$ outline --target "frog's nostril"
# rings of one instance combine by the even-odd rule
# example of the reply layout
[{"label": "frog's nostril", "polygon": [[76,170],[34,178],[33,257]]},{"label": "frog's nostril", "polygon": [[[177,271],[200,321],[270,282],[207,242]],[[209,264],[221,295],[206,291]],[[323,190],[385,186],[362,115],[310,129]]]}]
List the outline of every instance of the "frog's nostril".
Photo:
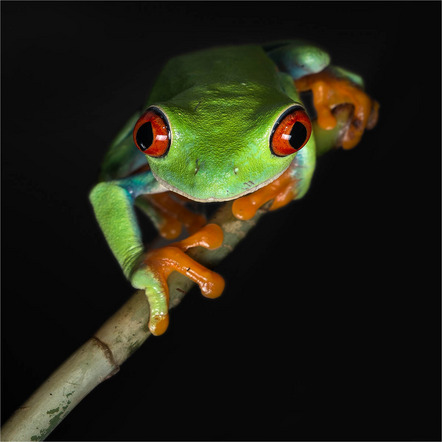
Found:
[{"label": "frog's nostril", "polygon": [[200,160],[198,159],[196,159],[196,163],[194,171],[194,175],[196,175],[200,169],[201,165]]},{"label": "frog's nostril", "polygon": [[237,175],[239,171],[239,168],[237,167],[236,166],[233,170],[234,174]]}]

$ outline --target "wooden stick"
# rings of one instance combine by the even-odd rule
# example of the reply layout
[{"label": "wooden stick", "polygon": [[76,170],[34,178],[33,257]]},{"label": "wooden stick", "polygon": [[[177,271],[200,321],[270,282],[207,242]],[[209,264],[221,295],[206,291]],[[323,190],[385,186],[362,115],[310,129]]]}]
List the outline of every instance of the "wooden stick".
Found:
[{"label": "wooden stick", "polygon": [[[148,328],[149,312],[149,305],[144,291],[137,291],[112,317],[108,319],[96,333],[61,365],[10,418],[2,428],[1,441],[35,441],[44,440],[78,403],[98,385],[118,372],[123,362],[133,354],[151,334]],[[199,247],[191,250],[187,253],[206,267],[214,267],[229,254],[256,224],[259,218],[266,212],[265,208],[258,211],[253,219],[241,222],[232,215],[232,203],[224,203],[209,222],[218,224],[223,230],[224,234],[223,246],[212,251]],[[170,308],[177,306],[193,284],[190,280],[177,272],[173,272],[168,281],[170,296]]]}]

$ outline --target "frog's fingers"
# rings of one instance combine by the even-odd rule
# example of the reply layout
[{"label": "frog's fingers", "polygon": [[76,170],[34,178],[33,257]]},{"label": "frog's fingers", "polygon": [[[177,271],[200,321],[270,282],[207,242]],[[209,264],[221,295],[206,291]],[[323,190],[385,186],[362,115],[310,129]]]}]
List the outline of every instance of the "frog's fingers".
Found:
[{"label": "frog's fingers", "polygon": [[169,323],[168,304],[169,306],[169,296],[167,283],[161,285],[159,289],[154,286],[147,287],[145,293],[149,303],[150,311],[149,324],[148,322],[149,329],[153,335],[158,336],[162,334],[167,330]]},{"label": "frog's fingers", "polygon": [[[221,295],[224,288],[224,281],[222,277],[216,273],[208,269],[194,260],[177,247],[167,246],[147,253],[144,263],[153,273],[159,281],[165,281],[172,271],[176,271],[187,277],[198,284],[203,295],[209,298],[215,298]],[[164,287],[168,286],[165,283]]]},{"label": "frog's fingers", "polygon": [[290,168],[278,178],[266,186],[252,193],[237,199],[233,202],[232,211],[234,215],[237,219],[246,220],[253,218],[258,210],[269,201],[273,201],[270,210],[274,210],[287,204],[295,198],[296,194],[296,179],[292,173],[292,168]]},{"label": "frog's fingers", "polygon": [[199,285],[201,291],[204,296],[210,298],[220,297],[224,289],[225,283],[222,277],[197,262],[184,252],[191,248],[200,246],[211,250],[221,246],[223,237],[222,229],[214,224],[208,224],[186,239],[168,246],[151,251],[145,254],[137,269],[131,277],[131,282],[134,287],[145,289],[150,308],[149,330],[155,335],[161,335],[166,331],[169,320],[168,314],[169,294],[167,280],[172,271],[177,271]]},{"label": "frog's fingers", "polygon": [[263,187],[254,192],[237,199],[233,202],[232,209],[232,213],[237,219],[246,220],[253,218],[258,210],[265,205],[270,202],[269,211],[276,210],[286,205],[295,199],[299,199],[303,197],[307,191],[313,174],[315,162],[315,153],[314,144],[309,148],[303,148],[296,156],[287,170],[279,177],[266,186]]}]

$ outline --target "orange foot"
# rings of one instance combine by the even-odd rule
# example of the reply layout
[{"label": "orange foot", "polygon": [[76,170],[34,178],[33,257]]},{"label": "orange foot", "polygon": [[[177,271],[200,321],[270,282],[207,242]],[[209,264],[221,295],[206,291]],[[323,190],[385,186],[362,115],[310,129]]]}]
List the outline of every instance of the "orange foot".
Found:
[{"label": "orange foot", "polygon": [[296,179],[291,172],[291,167],[278,178],[266,186],[248,195],[241,197],[234,201],[232,208],[233,215],[238,219],[245,220],[251,219],[255,215],[259,208],[268,202],[273,200],[269,210],[275,210],[286,205],[293,200],[296,194]]},{"label": "orange foot", "polygon": [[146,292],[150,306],[149,330],[155,335],[161,335],[166,331],[169,321],[168,309],[169,297],[169,291],[167,283],[167,279],[171,272],[176,271],[186,276],[199,285],[203,295],[208,298],[215,298],[220,296],[224,289],[225,283],[223,278],[200,264],[184,253],[193,247],[200,246],[212,250],[221,246],[223,239],[223,231],[217,224],[208,224],[197,232],[183,240],[162,248],[148,252],[145,256],[138,271],[135,284],[141,285],[145,284]]},{"label": "orange foot", "polygon": [[334,109],[341,105],[348,104],[353,105],[354,111],[347,129],[341,140],[342,147],[345,149],[351,149],[359,143],[365,129],[370,129],[375,126],[378,118],[379,103],[369,97],[362,89],[345,77],[340,76],[331,69],[325,69],[324,71],[303,77],[294,82],[298,91],[302,92],[311,90],[313,94],[313,104],[317,114],[317,121],[319,126],[325,130],[331,130],[336,127],[337,122],[336,118],[333,114]]}]

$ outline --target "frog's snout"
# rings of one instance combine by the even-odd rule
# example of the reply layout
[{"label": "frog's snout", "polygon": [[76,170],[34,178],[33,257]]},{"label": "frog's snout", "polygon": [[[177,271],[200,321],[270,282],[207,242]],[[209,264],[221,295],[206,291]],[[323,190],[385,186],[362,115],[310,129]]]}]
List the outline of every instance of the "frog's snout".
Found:
[{"label": "frog's snout", "polygon": [[226,201],[238,198],[240,196],[252,192],[260,187],[262,181],[267,181],[268,177],[263,175],[258,177],[253,175],[246,165],[240,165],[233,162],[224,165],[214,164],[205,160],[195,159],[190,186],[186,189],[182,187],[181,190],[188,194],[191,199],[207,201]]},{"label": "frog's snout", "polygon": [[[200,171],[204,169],[204,162],[197,159],[195,163],[194,173],[195,177]],[[233,166],[231,169],[231,174],[236,175],[238,175],[240,171],[239,167],[237,166]]]},{"label": "frog's snout", "polygon": [[[278,177],[286,168],[283,164],[276,171],[273,167],[269,170],[267,162],[259,161],[251,154],[245,158],[233,158],[229,151],[212,148],[210,156],[206,150],[205,155],[195,155],[185,160],[181,158],[179,166],[175,164],[168,164],[163,160],[152,162],[151,167],[152,172],[159,183],[167,189],[182,195],[189,199],[202,202],[229,201],[255,191]],[[157,164],[164,166],[158,170]]]}]

